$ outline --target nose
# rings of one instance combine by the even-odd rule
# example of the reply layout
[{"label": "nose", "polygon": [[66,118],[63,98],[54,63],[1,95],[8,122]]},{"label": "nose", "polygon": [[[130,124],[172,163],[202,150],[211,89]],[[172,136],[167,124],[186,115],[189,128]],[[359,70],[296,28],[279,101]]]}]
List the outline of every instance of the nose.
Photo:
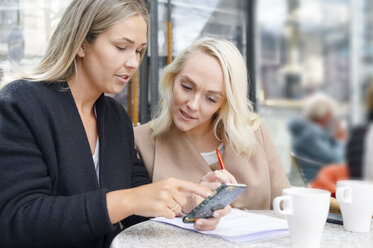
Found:
[{"label": "nose", "polygon": [[198,110],[200,102],[200,98],[199,94],[193,94],[193,96],[189,99],[187,103],[187,107],[191,110],[195,110],[194,111]]},{"label": "nose", "polygon": [[136,51],[134,52],[129,53],[128,52],[127,57],[124,64],[126,68],[127,67],[131,69],[136,69],[138,68],[140,59]]}]

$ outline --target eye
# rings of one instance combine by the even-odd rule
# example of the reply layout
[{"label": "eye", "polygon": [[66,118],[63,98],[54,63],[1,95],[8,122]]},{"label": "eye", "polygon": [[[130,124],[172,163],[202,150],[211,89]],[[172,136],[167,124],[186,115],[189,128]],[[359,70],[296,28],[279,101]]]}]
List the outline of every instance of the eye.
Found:
[{"label": "eye", "polygon": [[217,103],[217,100],[211,97],[207,96],[207,98],[206,96],[207,100],[213,103]]},{"label": "eye", "polygon": [[117,49],[121,51],[123,51],[127,49],[125,47],[117,46],[116,47]]},{"label": "eye", "polygon": [[137,53],[141,55],[143,53],[143,49],[139,49],[141,50],[136,50],[136,54]]},{"label": "eye", "polygon": [[186,90],[192,90],[192,87],[189,86],[184,84],[181,84],[182,88],[184,88]]}]

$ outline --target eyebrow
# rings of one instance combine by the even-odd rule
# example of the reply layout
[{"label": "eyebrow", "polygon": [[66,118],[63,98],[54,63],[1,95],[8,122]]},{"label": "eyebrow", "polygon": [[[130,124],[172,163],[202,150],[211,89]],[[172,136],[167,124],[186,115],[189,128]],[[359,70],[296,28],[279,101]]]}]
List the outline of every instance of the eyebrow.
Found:
[{"label": "eyebrow", "polygon": [[[189,76],[185,75],[183,75],[182,78],[186,80],[195,86],[196,86],[196,84]],[[223,92],[222,91],[208,90],[207,92],[211,94],[216,94],[222,96],[223,96]]]},{"label": "eyebrow", "polygon": [[[123,40],[129,42],[130,44],[134,44],[136,43],[132,40],[128,38],[124,37],[123,37],[119,40]],[[147,42],[143,43],[139,46],[145,47],[143,46],[147,46]]]}]

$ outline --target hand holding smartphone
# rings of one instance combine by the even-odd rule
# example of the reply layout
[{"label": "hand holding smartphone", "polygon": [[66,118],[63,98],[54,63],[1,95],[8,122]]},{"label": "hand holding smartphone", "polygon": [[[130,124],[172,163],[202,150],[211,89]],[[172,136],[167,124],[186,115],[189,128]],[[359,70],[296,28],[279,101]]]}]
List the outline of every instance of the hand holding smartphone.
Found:
[{"label": "hand holding smartphone", "polygon": [[217,189],[214,195],[208,197],[197,206],[189,213],[183,218],[183,223],[193,223],[199,218],[209,218],[213,217],[213,213],[215,210],[222,209],[228,205],[236,199],[240,195],[244,192],[247,187],[245,184],[221,184]]}]

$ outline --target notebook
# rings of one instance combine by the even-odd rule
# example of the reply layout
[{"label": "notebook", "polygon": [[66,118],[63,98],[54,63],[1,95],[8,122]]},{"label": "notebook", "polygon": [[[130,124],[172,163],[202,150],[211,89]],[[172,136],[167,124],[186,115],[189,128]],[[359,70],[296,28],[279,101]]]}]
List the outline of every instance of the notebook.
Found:
[{"label": "notebook", "polygon": [[194,229],[193,224],[187,224],[183,222],[181,217],[170,219],[159,217],[150,220],[155,221],[173,225],[185,229],[220,238],[234,242],[254,242],[287,236],[289,235],[289,231],[287,221],[283,219],[236,209],[232,209],[231,213],[221,219],[216,229],[211,231],[201,231]]}]

